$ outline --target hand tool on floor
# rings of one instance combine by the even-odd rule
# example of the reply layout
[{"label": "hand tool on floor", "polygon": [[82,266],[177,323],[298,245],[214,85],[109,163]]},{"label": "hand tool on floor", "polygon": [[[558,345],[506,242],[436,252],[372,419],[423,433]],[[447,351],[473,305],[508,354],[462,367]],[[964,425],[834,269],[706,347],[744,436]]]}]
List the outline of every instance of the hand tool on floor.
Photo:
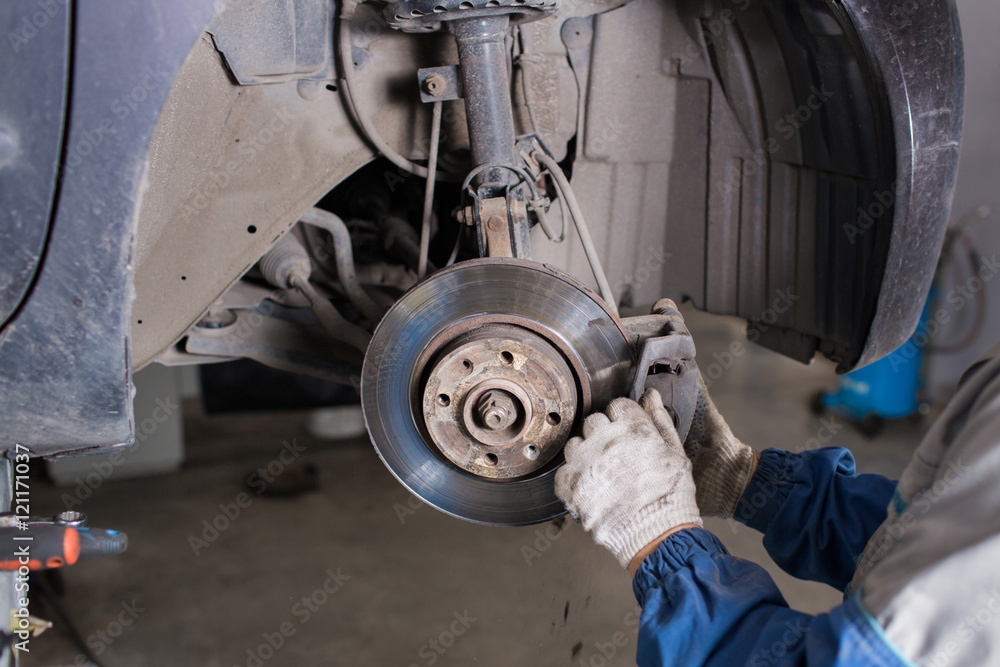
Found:
[{"label": "hand tool on floor", "polygon": [[127,549],[127,535],[111,529],[93,529],[85,526],[86,517],[78,512],[65,512],[52,518],[29,517],[24,520],[10,513],[0,515],[0,571],[15,571],[23,567],[33,570],[54,568],[101,556],[121,553]]}]

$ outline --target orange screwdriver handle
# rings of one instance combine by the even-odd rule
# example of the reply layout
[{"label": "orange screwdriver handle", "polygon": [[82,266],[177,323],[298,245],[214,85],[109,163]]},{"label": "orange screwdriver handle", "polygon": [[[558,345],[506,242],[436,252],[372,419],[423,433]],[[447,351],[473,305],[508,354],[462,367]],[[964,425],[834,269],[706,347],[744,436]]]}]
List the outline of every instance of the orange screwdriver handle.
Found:
[{"label": "orange screwdriver handle", "polygon": [[26,531],[13,527],[0,528],[0,571],[15,571],[25,568],[31,570],[50,569],[73,564],[78,560],[80,553],[80,542],[78,530],[72,526],[41,524],[28,524]]}]

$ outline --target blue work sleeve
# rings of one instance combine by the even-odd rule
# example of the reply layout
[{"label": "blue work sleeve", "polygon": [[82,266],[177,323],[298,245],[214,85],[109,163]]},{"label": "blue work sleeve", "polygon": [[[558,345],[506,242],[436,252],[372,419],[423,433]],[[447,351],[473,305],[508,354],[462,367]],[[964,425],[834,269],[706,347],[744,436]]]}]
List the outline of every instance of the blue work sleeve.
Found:
[{"label": "blue work sleeve", "polygon": [[913,667],[884,637],[882,629],[866,611],[856,595],[826,614],[812,616],[790,610],[770,576],[759,565],[729,555],[715,536],[707,531],[697,528],[682,530],[664,541],[642,564],[633,581],[634,595],[643,609],[639,630],[637,662],[640,667],[762,667],[775,665],[865,667]]},{"label": "blue work sleeve", "polygon": [[797,578],[825,583],[843,592],[853,578],[858,559],[872,535],[887,517],[887,509],[897,483],[875,474],[855,474],[855,460],[848,450],[836,446],[799,453],[770,449],[762,452],[758,467],[736,509],[735,519],[763,533],[763,544],[774,561],[786,572]]}]

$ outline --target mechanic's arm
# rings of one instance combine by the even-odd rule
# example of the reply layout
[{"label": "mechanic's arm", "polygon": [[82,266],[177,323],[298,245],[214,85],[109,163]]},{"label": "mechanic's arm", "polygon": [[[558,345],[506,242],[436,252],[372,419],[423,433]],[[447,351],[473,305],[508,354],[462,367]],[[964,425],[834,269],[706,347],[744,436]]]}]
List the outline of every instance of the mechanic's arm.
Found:
[{"label": "mechanic's arm", "polygon": [[729,555],[715,537],[701,528],[691,464],[674,430],[662,437],[654,423],[670,419],[654,390],[643,396],[643,407],[624,398],[612,402],[605,414],[590,415],[584,424],[584,438],[571,439],[566,448],[566,463],[556,475],[556,492],[600,544],[610,550],[624,568],[655,543],[654,551],[643,559],[634,580],[635,593],[643,607],[638,658],[640,665],[742,665],[789,664],[822,665],[846,664],[903,665],[869,616],[851,599],[827,615],[814,617],[790,611],[767,572],[757,566]]},{"label": "mechanic's arm", "polygon": [[758,565],[729,555],[714,534],[696,527],[674,533],[643,560],[633,581],[633,590],[643,609],[639,630],[637,662],[640,666],[713,667],[758,667],[775,665],[830,666],[911,666],[884,637],[883,631],[854,596],[826,614],[814,616],[790,610],[770,576]]},{"label": "mechanic's arm", "polygon": [[[698,505],[702,515],[736,520],[764,533],[763,543],[773,560],[785,571],[797,578],[825,583],[843,591],[853,577],[858,559],[872,535],[885,519],[896,484],[880,475],[856,474],[853,455],[845,448],[833,447],[797,453],[768,448],[757,457],[752,449],[735,438],[702,384],[693,424],[684,446],[693,463]],[[673,426],[665,424],[653,414],[653,419],[662,435]]]}]

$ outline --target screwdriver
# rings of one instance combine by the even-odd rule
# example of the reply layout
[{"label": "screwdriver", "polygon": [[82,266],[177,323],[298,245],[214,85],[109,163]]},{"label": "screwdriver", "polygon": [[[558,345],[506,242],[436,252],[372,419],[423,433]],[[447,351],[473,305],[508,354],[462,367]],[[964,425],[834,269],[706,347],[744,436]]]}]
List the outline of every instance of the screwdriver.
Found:
[{"label": "screwdriver", "polygon": [[100,529],[77,526],[77,530],[79,534],[79,560],[81,561],[101,556],[117,555],[127,550],[128,539],[126,534],[116,530],[108,529]]},{"label": "screwdriver", "polygon": [[50,520],[30,519],[22,524],[12,520],[10,516],[3,516],[5,526],[0,527],[0,571],[13,571],[25,566],[32,570],[54,568],[101,556],[114,555],[125,552],[128,542],[127,535],[119,531],[108,529],[94,529],[84,526],[85,517],[78,513],[64,513]]},{"label": "screwdriver", "polygon": [[22,567],[34,570],[53,568],[74,564],[80,556],[80,537],[76,527],[56,524],[27,524],[25,529],[10,527],[0,528],[0,571],[15,571]]}]

